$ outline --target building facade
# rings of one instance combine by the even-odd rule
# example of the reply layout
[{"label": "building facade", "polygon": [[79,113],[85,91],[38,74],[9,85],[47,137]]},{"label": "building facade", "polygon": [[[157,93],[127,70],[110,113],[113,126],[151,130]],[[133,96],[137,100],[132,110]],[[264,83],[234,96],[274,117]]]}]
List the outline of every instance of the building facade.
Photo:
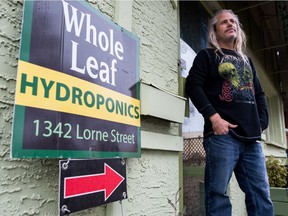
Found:
[{"label": "building facade", "polygon": [[[180,55],[180,40],[192,36],[190,31],[181,31],[181,13],[193,18],[197,17],[204,21],[216,9],[222,7],[214,2],[191,3],[192,7],[200,7],[205,11],[205,15],[197,13],[193,14],[183,8],[182,3],[174,0],[145,1],[141,0],[125,1],[103,0],[88,0],[86,1],[114,22],[137,36],[140,40],[140,78],[141,124],[141,158],[127,158],[127,188],[128,198],[120,202],[116,202],[79,212],[77,215],[117,216],[122,215],[132,216],[147,215],[152,216],[175,215],[184,211],[182,178],[183,174],[182,167],[183,135],[182,130],[186,100],[183,91],[184,84],[179,65]],[[58,165],[59,159],[11,159],[10,154],[16,79],[19,55],[23,9],[23,0],[1,0],[0,5],[1,22],[0,29],[0,69],[0,106],[1,110],[0,131],[0,215],[58,215],[59,169]],[[266,74],[261,61],[257,60],[257,54],[250,51],[267,95],[272,122],[264,137],[265,143],[264,147],[266,155],[272,154],[281,157],[286,157],[286,142],[283,110],[281,96]],[[230,190],[235,215],[245,215],[244,200],[234,179],[232,179]],[[195,28],[198,36],[191,38],[194,44],[203,37],[202,33]],[[190,26],[187,22],[182,24]]]}]

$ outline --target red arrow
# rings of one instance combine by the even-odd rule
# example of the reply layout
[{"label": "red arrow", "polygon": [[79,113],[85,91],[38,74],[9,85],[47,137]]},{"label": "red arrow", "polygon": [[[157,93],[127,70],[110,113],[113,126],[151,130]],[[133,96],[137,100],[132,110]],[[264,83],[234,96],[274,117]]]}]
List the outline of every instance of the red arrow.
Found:
[{"label": "red arrow", "polygon": [[104,162],[104,173],[89,175],[76,176],[64,178],[64,199],[67,198],[85,195],[88,194],[104,191],[105,198],[105,202],[121,183],[124,179],[124,177],[123,177],[108,165]]}]

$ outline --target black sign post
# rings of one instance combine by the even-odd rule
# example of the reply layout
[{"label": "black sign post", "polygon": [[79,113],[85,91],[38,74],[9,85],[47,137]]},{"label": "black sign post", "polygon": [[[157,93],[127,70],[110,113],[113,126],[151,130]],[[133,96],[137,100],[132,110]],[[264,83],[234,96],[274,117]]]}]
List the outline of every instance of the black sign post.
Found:
[{"label": "black sign post", "polygon": [[127,198],[126,173],[126,163],[124,159],[116,158],[114,159],[102,159],[80,160],[63,160],[59,161],[59,169],[60,171],[59,176],[60,180],[59,189],[59,215],[68,215],[68,214],[112,202],[125,199]]}]

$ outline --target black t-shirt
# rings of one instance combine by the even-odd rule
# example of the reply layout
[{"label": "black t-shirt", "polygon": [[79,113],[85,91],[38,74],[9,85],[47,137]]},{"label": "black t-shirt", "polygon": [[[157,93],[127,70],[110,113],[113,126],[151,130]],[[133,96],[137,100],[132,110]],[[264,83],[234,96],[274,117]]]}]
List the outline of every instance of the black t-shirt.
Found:
[{"label": "black t-shirt", "polygon": [[186,92],[195,106],[205,119],[204,132],[204,136],[214,133],[212,127],[209,117],[217,112],[224,119],[230,123],[238,125],[236,128],[230,128],[229,132],[237,138],[246,141],[253,141],[261,139],[261,132],[266,129],[268,125],[268,114],[265,96],[259,81],[253,64],[251,59],[244,60],[237,52],[230,50],[222,49],[222,53],[211,49],[204,49],[199,52],[195,58],[193,65],[186,80]]}]

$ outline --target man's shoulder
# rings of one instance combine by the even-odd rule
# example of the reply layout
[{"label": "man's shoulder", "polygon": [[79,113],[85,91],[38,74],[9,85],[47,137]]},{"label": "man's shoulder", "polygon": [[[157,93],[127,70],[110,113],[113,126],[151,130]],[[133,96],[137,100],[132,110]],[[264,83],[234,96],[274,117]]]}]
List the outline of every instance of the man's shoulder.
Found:
[{"label": "man's shoulder", "polygon": [[205,53],[210,52],[215,52],[215,49],[211,48],[205,48],[201,49],[198,53],[207,52]]},{"label": "man's shoulder", "polygon": [[215,51],[211,48],[203,48],[205,49],[202,49],[196,54],[202,56],[204,55],[209,56]]},{"label": "man's shoulder", "polygon": [[217,51],[215,49],[211,48],[206,48],[202,49],[198,52],[197,57],[198,59],[202,59],[203,62],[203,60],[205,61],[209,61],[209,63],[213,63],[211,62],[216,59],[217,53]]}]

